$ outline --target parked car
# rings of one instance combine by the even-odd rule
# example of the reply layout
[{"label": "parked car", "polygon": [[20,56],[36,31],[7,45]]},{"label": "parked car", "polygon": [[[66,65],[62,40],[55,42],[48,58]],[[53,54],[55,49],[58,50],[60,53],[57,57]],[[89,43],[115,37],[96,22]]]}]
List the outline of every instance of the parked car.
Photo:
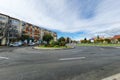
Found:
[{"label": "parked car", "polygon": [[15,47],[22,46],[22,42],[13,42],[15,43],[10,43],[9,47],[10,46],[13,47],[11,46]]},{"label": "parked car", "polygon": [[34,46],[36,44],[33,42],[28,44],[30,46]]},{"label": "parked car", "polygon": [[24,43],[22,41],[19,41],[18,43],[21,47]]}]

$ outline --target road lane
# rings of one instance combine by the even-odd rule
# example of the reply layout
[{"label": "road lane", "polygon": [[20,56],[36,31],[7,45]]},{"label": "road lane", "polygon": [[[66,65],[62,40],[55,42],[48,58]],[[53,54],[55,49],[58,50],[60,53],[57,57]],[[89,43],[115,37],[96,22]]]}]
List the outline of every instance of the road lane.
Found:
[{"label": "road lane", "polygon": [[70,58],[61,58],[58,60],[64,61],[69,60],[67,61],[72,60],[76,60],[85,59],[87,57],[74,57]]},{"label": "road lane", "polygon": [[[7,50],[4,47],[3,50],[5,51],[1,52],[0,51],[0,55],[1,57],[6,56],[11,59],[5,60],[0,60],[0,80],[81,80],[79,79],[86,80],[100,80],[106,77],[112,75],[110,74],[118,73],[120,70],[119,68],[120,64],[119,65],[120,59],[120,49],[110,48],[106,48],[102,47],[103,50],[101,50],[101,47],[76,47],[75,49],[63,50],[52,50],[48,51],[44,50],[35,50],[30,47],[25,47],[23,48],[10,48]],[[83,59],[80,58],[83,57],[87,57]],[[7,52],[10,50],[11,50],[11,52]],[[112,73],[111,72],[112,70]]]},{"label": "road lane", "polygon": [[10,59],[8,57],[4,57],[0,56],[0,59]]}]

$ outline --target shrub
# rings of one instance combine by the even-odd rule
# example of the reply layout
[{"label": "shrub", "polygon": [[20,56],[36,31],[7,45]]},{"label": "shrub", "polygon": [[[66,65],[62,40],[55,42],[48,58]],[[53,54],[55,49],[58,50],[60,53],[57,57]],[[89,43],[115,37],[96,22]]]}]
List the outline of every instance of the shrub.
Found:
[{"label": "shrub", "polygon": [[50,45],[54,45],[54,40],[51,40],[50,43]]},{"label": "shrub", "polygon": [[43,41],[46,41],[47,43],[48,45],[50,41],[54,39],[53,38],[51,34],[47,34],[43,36]]},{"label": "shrub", "polygon": [[63,41],[61,42],[59,42],[59,46],[65,46],[67,44]]},{"label": "shrub", "polygon": [[55,45],[54,47],[61,47],[59,45]]},{"label": "shrub", "polygon": [[52,40],[50,42],[51,47],[52,46],[59,45],[59,42]]},{"label": "shrub", "polygon": [[44,44],[44,47],[48,47],[48,44]]}]

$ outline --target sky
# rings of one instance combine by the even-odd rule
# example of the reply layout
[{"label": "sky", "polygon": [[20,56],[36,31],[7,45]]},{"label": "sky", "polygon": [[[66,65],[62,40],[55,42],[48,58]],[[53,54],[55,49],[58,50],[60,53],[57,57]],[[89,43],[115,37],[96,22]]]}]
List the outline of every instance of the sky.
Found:
[{"label": "sky", "polygon": [[58,38],[62,36],[65,37],[69,37],[76,40],[84,39],[86,36],[86,38],[90,38],[94,37],[98,35],[108,37],[120,34],[120,0],[0,0],[0,13],[2,13],[22,20],[39,26],[55,31],[58,35]]}]

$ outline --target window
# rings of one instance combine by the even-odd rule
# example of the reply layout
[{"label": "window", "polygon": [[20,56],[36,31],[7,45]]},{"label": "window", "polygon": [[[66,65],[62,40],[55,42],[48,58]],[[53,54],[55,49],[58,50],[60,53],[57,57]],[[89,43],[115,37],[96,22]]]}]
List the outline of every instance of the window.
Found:
[{"label": "window", "polygon": [[0,16],[0,19],[1,21],[7,19],[4,17]]},{"label": "window", "polygon": [[0,36],[3,36],[3,33],[0,33]]},{"label": "window", "polygon": [[1,22],[0,21],[0,26],[4,26],[6,24]]}]

